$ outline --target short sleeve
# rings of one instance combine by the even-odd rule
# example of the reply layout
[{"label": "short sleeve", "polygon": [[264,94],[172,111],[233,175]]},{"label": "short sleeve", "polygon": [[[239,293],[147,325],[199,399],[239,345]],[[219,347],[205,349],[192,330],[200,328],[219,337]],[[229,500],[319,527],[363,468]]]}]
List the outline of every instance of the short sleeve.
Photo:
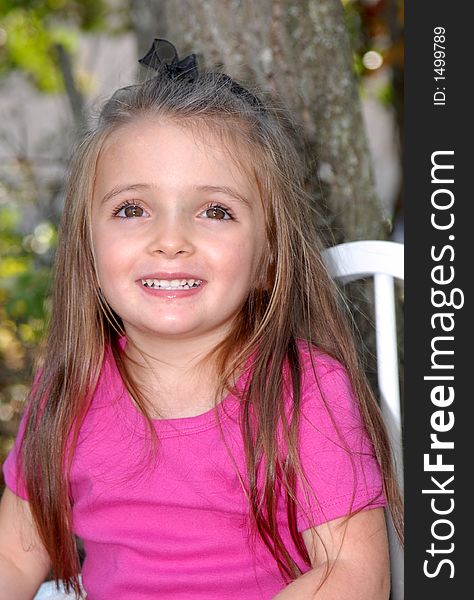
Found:
[{"label": "short sleeve", "polygon": [[324,355],[315,355],[316,378],[313,373],[310,361],[308,361],[303,380],[303,390],[300,421],[300,457],[306,485],[299,481],[297,493],[300,508],[298,516],[298,527],[300,531],[349,514],[360,509],[386,506],[382,485],[382,477],[372,444],[368,436],[345,369],[336,361]]},{"label": "short sleeve", "polygon": [[19,454],[24,432],[26,421],[26,410],[20,423],[16,440],[13,446],[3,464],[3,472],[5,483],[11,491],[24,500],[28,500],[28,497],[24,480],[19,463]]}]

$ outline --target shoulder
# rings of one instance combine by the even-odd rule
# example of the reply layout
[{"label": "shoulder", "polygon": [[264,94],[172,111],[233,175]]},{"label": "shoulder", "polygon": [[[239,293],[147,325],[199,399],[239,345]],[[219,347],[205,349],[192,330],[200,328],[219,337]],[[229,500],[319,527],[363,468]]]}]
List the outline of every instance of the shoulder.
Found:
[{"label": "shoulder", "polygon": [[314,346],[308,346],[308,342],[300,341],[298,345],[300,356],[301,378],[301,415],[307,420],[318,422],[320,427],[326,430],[363,429],[360,407],[347,371],[345,367],[341,362]]},{"label": "shoulder", "polygon": [[341,396],[353,395],[352,387],[348,373],[344,365],[335,358],[324,352],[315,346],[311,346],[307,342],[299,341],[298,345],[300,364],[300,378],[303,396],[309,394],[313,396],[316,391],[330,393],[333,398]]},{"label": "shoulder", "polygon": [[298,414],[298,429],[299,457],[304,475],[302,489],[311,489],[318,498],[313,502],[311,493],[308,501],[301,492],[303,508],[309,503],[308,512],[313,515],[313,520],[305,518],[304,511],[300,514],[300,530],[347,515],[360,508],[383,506],[382,479],[372,443],[368,435],[361,412],[359,399],[354,392],[347,370],[339,361],[316,348],[308,349],[304,342],[300,344],[301,371],[301,398]]}]

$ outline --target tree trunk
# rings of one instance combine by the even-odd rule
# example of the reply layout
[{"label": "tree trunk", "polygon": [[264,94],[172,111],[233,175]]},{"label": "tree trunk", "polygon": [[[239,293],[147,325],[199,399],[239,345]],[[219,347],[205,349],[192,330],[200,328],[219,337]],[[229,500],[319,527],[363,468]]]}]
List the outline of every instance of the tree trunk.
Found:
[{"label": "tree trunk", "polygon": [[368,147],[363,123],[350,43],[340,0],[242,0],[163,0],[157,3],[146,0],[130,0],[131,14],[137,33],[139,52],[145,53],[154,37],[165,37],[175,44],[181,57],[196,51],[201,65],[212,68],[220,66],[231,76],[276,92],[304,126],[307,160],[309,165],[308,188],[325,218],[321,232],[333,231],[328,241],[337,242],[364,239],[386,239],[389,230],[375,192]]}]

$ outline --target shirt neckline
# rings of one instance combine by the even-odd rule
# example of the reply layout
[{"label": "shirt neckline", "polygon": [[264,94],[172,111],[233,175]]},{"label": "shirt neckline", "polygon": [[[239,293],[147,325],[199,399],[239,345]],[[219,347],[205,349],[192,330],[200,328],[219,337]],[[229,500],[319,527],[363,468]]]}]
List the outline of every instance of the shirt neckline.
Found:
[{"label": "shirt neckline", "polygon": [[[194,416],[173,418],[152,418],[151,422],[160,438],[192,434],[207,430],[216,427],[235,414],[241,403],[241,396],[245,389],[250,376],[252,356],[246,361],[244,369],[238,377],[233,389],[214,407],[203,413]],[[113,379],[118,383],[119,399],[127,420],[133,427],[136,433],[142,436],[149,435],[148,428],[144,417],[135,404],[122,380],[112,353],[109,353],[109,363],[112,371]],[[120,338],[120,344],[123,349],[126,343],[126,339]]]}]

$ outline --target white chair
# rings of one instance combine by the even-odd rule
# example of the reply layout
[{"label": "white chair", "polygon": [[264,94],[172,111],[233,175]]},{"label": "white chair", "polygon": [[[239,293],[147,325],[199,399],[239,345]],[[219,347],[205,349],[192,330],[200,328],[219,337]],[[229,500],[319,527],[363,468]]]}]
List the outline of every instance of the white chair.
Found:
[{"label": "white chair", "polygon": [[61,582],[59,586],[59,589],[57,589],[54,581],[49,581],[42,584],[34,598],[34,600],[75,600],[76,596],[73,592],[67,593],[65,590]]},{"label": "white chair", "polygon": [[[361,241],[341,244],[323,251],[323,260],[329,272],[333,278],[343,284],[366,278],[374,278],[375,323],[377,364],[377,376],[380,398],[380,406],[388,431],[394,455],[398,482],[403,492],[403,468],[402,435],[399,386],[394,279],[404,280],[404,245],[387,241]],[[403,553],[391,523],[389,523],[392,587],[391,596],[392,600],[404,600],[404,570]]]}]

